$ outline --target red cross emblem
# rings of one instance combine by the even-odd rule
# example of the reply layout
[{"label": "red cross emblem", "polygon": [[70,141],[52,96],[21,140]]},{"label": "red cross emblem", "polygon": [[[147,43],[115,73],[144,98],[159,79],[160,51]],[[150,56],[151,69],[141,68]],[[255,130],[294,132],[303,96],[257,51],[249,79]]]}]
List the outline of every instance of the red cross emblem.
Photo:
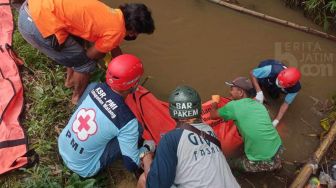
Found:
[{"label": "red cross emblem", "polygon": [[72,125],[72,131],[76,133],[77,137],[80,141],[86,141],[88,138],[96,133],[98,128],[97,125],[95,118],[96,120],[96,113],[94,109],[87,109],[84,108],[80,109],[76,115],[76,116]]},{"label": "red cross emblem", "polygon": [[90,117],[91,116],[87,115],[83,118],[83,116],[80,116],[78,120],[79,120],[80,124],[78,128],[79,132],[80,131],[84,128],[87,132],[90,128],[90,126],[88,124],[88,120],[89,122]]}]

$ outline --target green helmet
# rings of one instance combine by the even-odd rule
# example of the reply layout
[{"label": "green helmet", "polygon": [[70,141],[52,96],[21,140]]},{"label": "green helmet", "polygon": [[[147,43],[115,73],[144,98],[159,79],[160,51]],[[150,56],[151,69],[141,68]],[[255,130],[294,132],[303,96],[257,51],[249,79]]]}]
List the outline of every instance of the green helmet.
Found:
[{"label": "green helmet", "polygon": [[170,94],[169,101],[169,109],[171,117],[175,119],[187,119],[191,118],[200,117],[201,113],[201,100],[199,95],[196,90],[188,86],[179,86]]}]

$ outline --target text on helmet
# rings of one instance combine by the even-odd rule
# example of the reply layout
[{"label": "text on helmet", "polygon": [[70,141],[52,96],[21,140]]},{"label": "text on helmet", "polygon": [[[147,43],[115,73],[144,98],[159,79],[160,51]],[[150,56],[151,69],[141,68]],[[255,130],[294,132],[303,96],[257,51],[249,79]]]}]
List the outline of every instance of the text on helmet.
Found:
[{"label": "text on helmet", "polygon": [[193,117],[199,114],[198,109],[193,109],[191,110],[173,110],[173,115],[176,117],[186,118],[187,117]]},{"label": "text on helmet", "polygon": [[192,107],[192,103],[190,102],[186,102],[188,103],[176,103],[176,108],[180,110],[183,109],[191,109]]}]

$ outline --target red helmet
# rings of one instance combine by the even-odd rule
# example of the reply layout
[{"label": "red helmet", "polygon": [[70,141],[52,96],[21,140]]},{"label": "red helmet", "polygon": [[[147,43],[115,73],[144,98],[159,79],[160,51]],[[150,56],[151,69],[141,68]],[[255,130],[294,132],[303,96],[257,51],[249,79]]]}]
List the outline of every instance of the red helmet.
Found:
[{"label": "red helmet", "polygon": [[106,82],[111,88],[116,90],[123,91],[127,90],[137,85],[144,71],[143,66],[140,59],[139,59],[133,55],[127,54],[123,54],[112,59],[110,63],[108,64],[108,68],[106,72]]},{"label": "red helmet", "polygon": [[291,67],[292,68],[287,68],[283,70],[279,73],[277,77],[278,81],[278,83],[281,87],[286,88],[294,86],[300,79],[301,78],[301,74],[299,70],[297,68]]}]

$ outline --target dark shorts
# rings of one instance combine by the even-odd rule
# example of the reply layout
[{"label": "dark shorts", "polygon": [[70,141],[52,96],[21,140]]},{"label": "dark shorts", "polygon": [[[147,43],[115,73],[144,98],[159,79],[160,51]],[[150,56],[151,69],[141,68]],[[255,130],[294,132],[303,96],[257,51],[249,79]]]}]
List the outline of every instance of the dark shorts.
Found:
[{"label": "dark shorts", "polygon": [[279,97],[281,93],[283,93],[280,88],[275,85],[276,84],[271,84],[266,80],[258,80],[259,84],[262,88],[263,90],[267,90],[266,91],[271,98],[275,99]]},{"label": "dark shorts", "polygon": [[[105,148],[105,149],[101,157],[100,158],[100,165],[101,169],[107,168],[108,167],[115,161],[122,158],[122,155],[119,143],[117,137],[109,141]],[[142,145],[143,141],[142,136],[143,130],[141,126],[140,125],[138,129],[139,133],[138,143],[138,147],[139,149]]]},{"label": "dark shorts", "polygon": [[121,152],[117,138],[113,138],[115,139],[110,140],[106,146],[106,147],[100,159],[101,170],[108,167],[117,159],[121,158]]}]

